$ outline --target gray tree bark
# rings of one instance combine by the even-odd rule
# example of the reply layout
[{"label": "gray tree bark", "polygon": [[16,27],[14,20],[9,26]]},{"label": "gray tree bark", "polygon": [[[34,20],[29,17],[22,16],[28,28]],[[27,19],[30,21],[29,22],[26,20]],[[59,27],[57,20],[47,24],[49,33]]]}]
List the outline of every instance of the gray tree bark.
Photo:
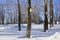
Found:
[{"label": "gray tree bark", "polygon": [[30,38],[31,28],[31,13],[30,15],[31,11],[30,13],[31,5],[31,0],[28,0],[28,6],[29,4],[28,11],[28,21],[27,25],[26,36],[28,38]]},{"label": "gray tree bark", "polygon": [[53,10],[53,5],[52,0],[50,0],[50,29],[53,25],[53,15],[54,17]]},{"label": "gray tree bark", "polygon": [[18,15],[19,13],[18,18],[18,23],[19,31],[21,31],[21,24],[20,26],[21,22],[21,17],[20,6],[19,0],[18,1]]},{"label": "gray tree bark", "polygon": [[47,15],[48,17],[47,8],[47,0],[44,0],[44,17],[45,15],[44,24],[44,31],[45,33],[47,29],[48,31],[48,19]]}]

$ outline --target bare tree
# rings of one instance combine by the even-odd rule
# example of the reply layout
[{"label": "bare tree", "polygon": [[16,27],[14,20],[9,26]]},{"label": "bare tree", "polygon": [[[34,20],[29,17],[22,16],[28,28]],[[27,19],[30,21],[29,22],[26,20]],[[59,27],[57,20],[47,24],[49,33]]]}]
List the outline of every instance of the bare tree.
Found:
[{"label": "bare tree", "polygon": [[21,17],[20,6],[19,0],[17,0],[18,2],[18,15],[19,13],[18,19],[18,23],[19,31],[21,31],[21,24],[20,26],[21,22]]},{"label": "bare tree", "polygon": [[1,23],[1,7],[0,9],[0,25]]},{"label": "bare tree", "polygon": [[12,17],[11,13],[12,15],[11,10],[11,0],[6,0],[7,4],[7,9],[6,7],[7,12],[6,15],[7,13],[7,18],[10,18],[6,21],[8,21],[8,23],[12,23]]},{"label": "bare tree", "polygon": [[[31,16],[32,20],[31,18],[32,22],[40,24],[38,23],[41,23],[42,20],[40,14],[39,16],[40,12],[45,12],[44,11],[43,7],[44,9],[44,6],[39,3],[35,0],[34,1],[33,5],[32,3],[33,7],[32,5],[32,11],[33,9]],[[41,14],[42,14],[43,13],[41,13]]]},{"label": "bare tree", "polygon": [[54,3],[55,5],[55,10],[56,8],[54,16],[55,23],[56,25],[58,20],[59,22],[60,16],[59,18],[60,14],[60,3]]},{"label": "bare tree", "polygon": [[5,16],[4,12],[4,8],[3,4],[0,4],[1,5],[0,8],[1,6],[0,11],[0,24],[4,24],[4,20]]},{"label": "bare tree", "polygon": [[47,15],[48,17],[47,8],[47,0],[44,0],[44,17],[45,15],[44,24],[44,31],[45,33],[48,28],[48,19]]},{"label": "bare tree", "polygon": [[31,13],[30,15],[31,11],[31,0],[27,0],[28,2],[28,21],[27,25],[26,36],[28,38],[30,38],[31,26]]},{"label": "bare tree", "polygon": [[50,27],[54,26],[53,25],[53,15],[54,17],[53,12],[53,7],[52,0],[50,0]]},{"label": "bare tree", "polygon": [[4,12],[2,7],[2,13],[1,17],[2,21],[2,24],[4,24]]}]

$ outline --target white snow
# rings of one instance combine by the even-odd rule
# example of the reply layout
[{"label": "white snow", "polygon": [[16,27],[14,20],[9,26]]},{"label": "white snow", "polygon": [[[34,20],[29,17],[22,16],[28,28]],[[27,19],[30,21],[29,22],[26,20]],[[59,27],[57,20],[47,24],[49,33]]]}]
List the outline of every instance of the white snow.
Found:
[{"label": "white snow", "polygon": [[50,36],[49,40],[60,40],[60,33],[58,32],[57,32],[52,36]]},{"label": "white snow", "polygon": [[4,30],[5,28],[4,27],[0,27],[0,30]]},{"label": "white snow", "polygon": [[32,23],[31,28],[32,26],[31,31],[31,38],[26,38],[25,36],[27,24],[21,24],[21,29],[23,30],[19,31],[18,30],[18,25],[16,24],[12,24],[4,25],[0,25],[1,26],[0,29],[0,40],[60,40],[60,24],[54,25],[54,27],[50,28],[49,26],[49,30],[46,31],[48,32],[43,32],[43,28],[44,24],[36,24]]},{"label": "white snow", "polygon": [[12,36],[0,36],[0,40],[16,40],[16,37]]}]

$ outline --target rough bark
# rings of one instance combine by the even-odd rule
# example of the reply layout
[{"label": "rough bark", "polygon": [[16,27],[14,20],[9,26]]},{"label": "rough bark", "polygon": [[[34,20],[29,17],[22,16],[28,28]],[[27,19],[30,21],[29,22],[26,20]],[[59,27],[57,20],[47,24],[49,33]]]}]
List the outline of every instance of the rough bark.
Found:
[{"label": "rough bark", "polygon": [[18,15],[19,13],[18,18],[18,23],[19,31],[21,31],[21,24],[20,26],[21,22],[21,17],[20,6],[19,0],[18,1]]},{"label": "rough bark", "polygon": [[53,25],[53,7],[52,0],[50,0],[50,29]]},{"label": "rough bark", "polygon": [[47,8],[47,0],[44,0],[44,17],[45,15],[44,24],[44,31],[45,33],[47,29],[48,31],[48,19],[47,15],[48,17]]},{"label": "rough bark", "polygon": [[28,2],[29,7],[28,8],[28,21],[27,25],[26,36],[28,38],[30,38],[31,26],[31,13],[30,15],[31,11],[30,13],[31,5],[31,0],[27,0]]}]

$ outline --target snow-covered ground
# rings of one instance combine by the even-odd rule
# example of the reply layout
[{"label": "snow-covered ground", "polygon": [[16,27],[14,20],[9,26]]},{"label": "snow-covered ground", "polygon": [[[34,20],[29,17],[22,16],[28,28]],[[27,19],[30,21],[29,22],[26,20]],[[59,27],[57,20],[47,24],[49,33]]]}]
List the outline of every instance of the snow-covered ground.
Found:
[{"label": "snow-covered ground", "polygon": [[46,31],[48,32],[43,32],[43,29],[44,25],[42,24],[36,24],[32,23],[31,28],[32,26],[31,31],[31,38],[25,38],[25,36],[27,24],[21,24],[21,29],[23,30],[19,31],[18,30],[18,25],[16,24],[12,24],[4,25],[0,25],[0,40],[60,40],[60,24],[54,25],[54,27],[50,28],[49,26],[49,30]]}]

